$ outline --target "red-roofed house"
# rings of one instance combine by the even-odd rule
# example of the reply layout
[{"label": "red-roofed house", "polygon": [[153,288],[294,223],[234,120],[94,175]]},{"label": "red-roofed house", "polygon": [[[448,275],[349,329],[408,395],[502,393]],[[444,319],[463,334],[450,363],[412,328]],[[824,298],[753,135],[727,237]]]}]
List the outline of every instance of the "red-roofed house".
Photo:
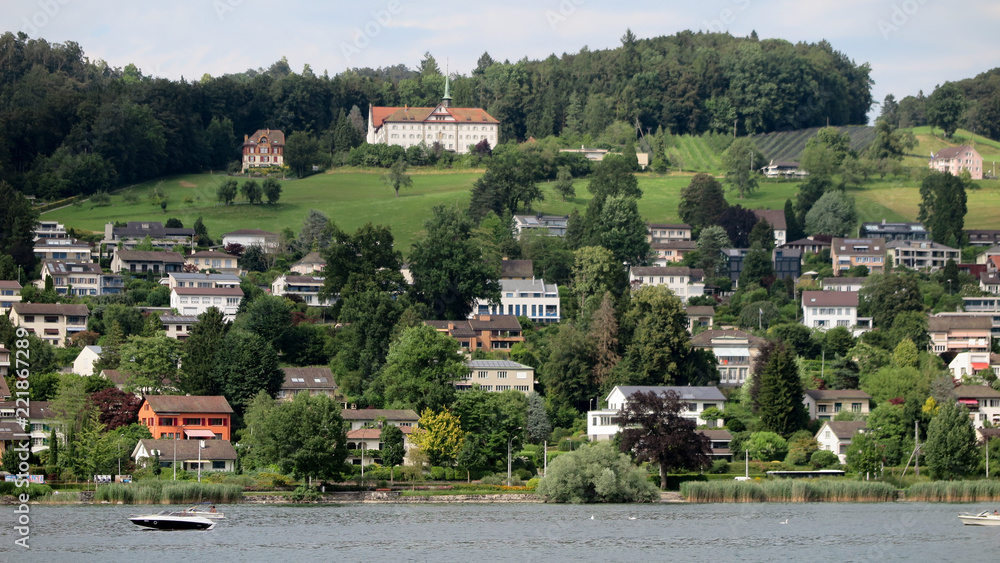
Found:
[{"label": "red-roofed house", "polygon": [[451,98],[448,92],[448,84],[446,79],[445,94],[440,104],[435,107],[369,107],[367,143],[395,145],[405,148],[422,144],[429,147],[438,142],[443,149],[466,154],[471,147],[485,140],[494,148],[499,142],[499,121],[480,108],[454,108],[450,106]]},{"label": "red-roofed house", "polygon": [[973,180],[981,180],[983,176],[983,160],[979,153],[971,146],[964,145],[956,147],[949,147],[942,149],[932,156],[929,166],[932,170],[948,173],[957,176],[964,170],[968,170]]},{"label": "red-roofed house", "polygon": [[285,139],[283,132],[279,130],[262,129],[256,131],[252,136],[246,136],[242,148],[242,170],[245,171],[250,168],[263,167],[279,167],[283,165],[283,150]]},{"label": "red-roofed house", "polygon": [[230,440],[231,416],[234,412],[224,396],[193,396],[147,395],[144,399],[139,411],[139,422],[147,426],[155,439],[211,439]]}]

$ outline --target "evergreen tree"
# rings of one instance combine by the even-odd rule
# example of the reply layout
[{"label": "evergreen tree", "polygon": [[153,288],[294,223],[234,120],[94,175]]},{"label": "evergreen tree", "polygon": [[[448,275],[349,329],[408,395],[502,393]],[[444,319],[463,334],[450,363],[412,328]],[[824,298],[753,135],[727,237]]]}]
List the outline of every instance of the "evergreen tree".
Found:
[{"label": "evergreen tree", "polygon": [[699,266],[704,270],[706,277],[713,277],[723,275],[722,268],[725,264],[722,258],[721,251],[726,248],[732,248],[732,244],[722,227],[715,225],[711,225],[702,230],[695,246],[699,256]]},{"label": "evergreen tree", "polygon": [[681,200],[678,206],[678,213],[681,219],[695,229],[701,229],[715,224],[719,216],[728,209],[729,205],[725,199],[723,187],[712,175],[700,173],[694,176],[686,187],[682,188],[680,196]]},{"label": "evergreen tree", "polygon": [[967,212],[967,197],[964,184],[961,179],[948,173],[936,172],[930,172],[921,183],[920,191],[921,199],[917,220],[923,222],[929,228],[933,241],[945,245],[962,240],[965,216]]},{"label": "evergreen tree", "polygon": [[221,347],[229,326],[225,321],[222,313],[217,307],[211,307],[204,312],[200,314],[197,321],[191,328],[188,338],[183,342],[180,387],[182,391],[195,395],[202,395],[209,392],[211,385],[211,374],[215,364],[215,358]]},{"label": "evergreen tree", "polygon": [[940,409],[931,421],[928,430],[927,440],[923,447],[926,463],[933,479],[956,479],[972,473],[978,465],[978,451],[975,431],[967,409],[954,400],[946,400],[940,405]]},{"label": "evergreen tree", "polygon": [[772,352],[762,371],[757,374],[760,380],[758,396],[759,412],[763,429],[775,432],[787,437],[806,426],[808,416],[802,399],[804,391],[794,352],[783,343],[779,343]]},{"label": "evergreen tree", "polygon": [[394,424],[386,422],[383,425],[380,435],[380,440],[382,447],[379,453],[382,460],[382,465],[392,468],[398,465],[402,465],[405,457],[404,440],[404,436],[402,430]]},{"label": "evergreen tree", "polygon": [[633,139],[629,138],[624,147],[622,154],[626,162],[634,172],[640,170],[635,144]]},{"label": "evergreen tree", "polygon": [[554,187],[556,192],[560,194],[562,201],[566,201],[567,197],[576,197],[575,189],[573,185],[573,177],[569,166],[559,166],[557,172],[556,181]]},{"label": "evergreen tree", "polygon": [[775,245],[773,227],[767,220],[760,218],[752,229],[748,238],[751,249],[761,249],[769,252],[774,249]]},{"label": "evergreen tree", "polygon": [[786,221],[786,240],[790,242],[799,240],[805,237],[805,234],[802,227],[799,222],[794,210],[794,206],[791,199],[786,199],[784,210],[784,214]]},{"label": "evergreen tree", "polygon": [[536,393],[532,393],[527,396],[528,402],[526,412],[526,424],[525,431],[532,443],[542,443],[549,439],[552,429],[545,406],[544,399]]}]

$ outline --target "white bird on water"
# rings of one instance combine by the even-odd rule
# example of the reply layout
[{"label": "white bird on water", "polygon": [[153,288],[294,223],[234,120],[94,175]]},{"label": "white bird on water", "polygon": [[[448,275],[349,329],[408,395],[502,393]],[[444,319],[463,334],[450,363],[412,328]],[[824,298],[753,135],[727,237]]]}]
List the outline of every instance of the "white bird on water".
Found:
[{"label": "white bird on water", "polygon": [[788,520],[787,518],[783,521],[778,523],[781,524],[788,524]]},{"label": "white bird on water", "polygon": [[628,517],[629,520],[636,520],[636,517],[632,516]]},{"label": "white bird on water", "polygon": [[590,518],[592,520],[596,519],[595,518],[594,515],[591,515]]}]

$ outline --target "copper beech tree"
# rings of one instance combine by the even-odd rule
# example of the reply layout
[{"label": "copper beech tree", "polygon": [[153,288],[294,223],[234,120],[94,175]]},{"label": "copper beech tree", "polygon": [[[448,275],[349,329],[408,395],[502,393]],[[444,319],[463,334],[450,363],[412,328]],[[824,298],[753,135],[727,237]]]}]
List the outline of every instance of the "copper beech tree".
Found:
[{"label": "copper beech tree", "polygon": [[666,488],[667,474],[673,469],[693,469],[709,464],[710,443],[707,437],[696,432],[696,421],[682,416],[686,406],[675,392],[638,391],[631,395],[625,405],[619,412],[619,425],[622,429],[620,445],[621,452],[633,454],[638,461],[648,461],[658,464],[660,469],[660,489]]}]

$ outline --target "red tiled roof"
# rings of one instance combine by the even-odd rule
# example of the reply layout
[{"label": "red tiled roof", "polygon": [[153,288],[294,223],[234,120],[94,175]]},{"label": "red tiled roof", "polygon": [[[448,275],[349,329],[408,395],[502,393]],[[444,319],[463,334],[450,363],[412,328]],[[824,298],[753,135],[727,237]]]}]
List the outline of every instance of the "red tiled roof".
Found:
[{"label": "red tiled roof", "polygon": [[[437,107],[372,107],[372,114],[373,128],[379,128],[386,122],[410,122],[414,123],[427,121]],[[500,123],[482,108],[458,108],[450,107],[446,110],[453,117],[455,121],[444,121],[439,123],[463,123],[467,122],[488,123]]]},{"label": "red tiled roof", "polygon": [[275,145],[285,145],[285,137],[283,131],[276,129],[261,129],[252,134],[244,143],[244,145],[257,145],[261,137],[267,137],[270,144]]}]

